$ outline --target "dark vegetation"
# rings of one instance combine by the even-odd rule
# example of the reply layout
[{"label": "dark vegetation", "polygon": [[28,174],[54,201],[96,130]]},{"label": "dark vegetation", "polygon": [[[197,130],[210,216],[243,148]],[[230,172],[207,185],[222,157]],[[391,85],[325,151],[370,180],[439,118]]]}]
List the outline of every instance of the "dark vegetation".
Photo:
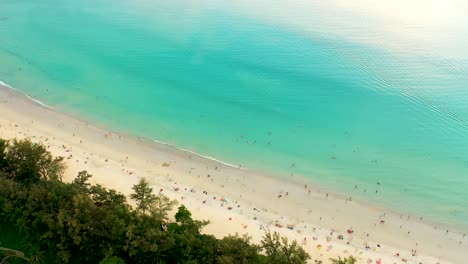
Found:
[{"label": "dark vegetation", "polygon": [[55,158],[41,145],[35,144],[28,140],[16,141],[0,140],[0,243],[0,261],[5,258],[10,263],[162,263],[305,263],[309,256],[294,242],[290,244],[285,240],[280,239],[278,234],[267,232],[261,246],[250,243],[249,237],[236,235],[218,239],[211,235],[202,234],[201,229],[209,222],[194,220],[185,206],[180,205],[172,221],[167,214],[177,203],[164,196],[154,194],[148,183],[144,179],[134,186],[131,197],[136,203],[136,209],[129,205],[124,195],[99,185],[89,184],[90,175],[83,170],[72,183],[61,182],[61,177],[64,170],[64,164],[61,158]]},{"label": "dark vegetation", "polygon": [[114,190],[107,189],[99,184],[93,185],[88,182],[92,176],[85,171],[79,173],[73,182],[67,183],[60,181],[65,167],[62,158],[54,158],[42,145],[33,143],[29,140],[7,141],[0,139],[0,263],[89,263],[112,264],[135,263],[224,263],[228,264],[255,263],[306,263],[310,257],[294,240],[291,244],[277,233],[266,232],[260,245],[253,244],[247,236],[232,235],[219,239],[201,232],[207,221],[194,220],[185,206],[180,206],[171,221],[168,213],[176,206],[176,202],[162,195],[156,195],[145,179],[134,185],[131,197],[136,203],[136,209],[129,205],[125,196]]}]

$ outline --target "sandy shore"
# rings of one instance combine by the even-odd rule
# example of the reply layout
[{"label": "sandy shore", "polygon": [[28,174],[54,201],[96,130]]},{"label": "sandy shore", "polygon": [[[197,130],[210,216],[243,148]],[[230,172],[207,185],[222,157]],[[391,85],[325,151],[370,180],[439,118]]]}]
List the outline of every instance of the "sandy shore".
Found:
[{"label": "sandy shore", "polygon": [[313,259],[327,260],[331,257],[355,255],[360,263],[466,263],[468,259],[468,239],[459,231],[449,230],[412,216],[403,215],[333,194],[327,194],[315,188],[313,184],[305,179],[283,179],[229,166],[170,146],[110,131],[71,117],[44,106],[19,93],[0,85],[0,138],[28,138],[46,145],[54,155],[66,157],[67,169],[64,181],[72,180],[81,169],[93,173],[93,181],[128,195],[132,186],[142,177],[148,178],[156,192],[161,192],[187,206],[196,218],[210,220],[211,224],[205,228],[204,232],[220,236],[237,233],[248,233],[256,243],[261,240],[265,226],[301,243]]}]

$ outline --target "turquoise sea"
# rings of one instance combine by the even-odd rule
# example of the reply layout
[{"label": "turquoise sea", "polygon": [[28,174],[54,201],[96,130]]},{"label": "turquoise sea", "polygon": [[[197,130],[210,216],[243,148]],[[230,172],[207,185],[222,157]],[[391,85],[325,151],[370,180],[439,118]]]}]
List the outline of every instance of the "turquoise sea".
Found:
[{"label": "turquoise sea", "polygon": [[231,163],[283,177],[309,177],[325,188],[387,206],[397,211],[414,213],[436,221],[468,228],[468,20],[448,9],[450,20],[432,21],[426,17],[407,20],[370,10],[311,1],[307,4],[257,0],[226,3],[214,0],[173,1],[127,0],[0,0],[0,80],[60,110],[123,132],[165,142]]}]

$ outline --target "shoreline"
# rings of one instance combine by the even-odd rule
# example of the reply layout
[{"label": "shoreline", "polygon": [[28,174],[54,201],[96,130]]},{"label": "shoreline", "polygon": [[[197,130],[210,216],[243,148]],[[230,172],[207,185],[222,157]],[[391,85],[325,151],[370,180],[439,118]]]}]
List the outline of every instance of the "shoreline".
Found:
[{"label": "shoreline", "polygon": [[[461,233],[449,232],[434,229],[430,222],[400,217],[399,213],[357,201],[349,201],[340,195],[323,193],[311,180],[279,178],[248,170],[242,170],[233,165],[158,141],[114,132],[59,112],[53,108],[5,84],[0,82],[0,114],[0,129],[0,138],[29,138],[47,145],[54,155],[66,157],[68,167],[64,180],[72,180],[79,170],[88,170],[93,176],[93,181],[128,195],[131,187],[141,177],[147,178],[156,191],[162,189],[164,194],[185,204],[197,219],[212,220],[204,231],[217,236],[248,232],[256,243],[264,232],[259,227],[270,226],[271,231],[278,231],[284,236],[298,241],[314,259],[326,260],[330,257],[355,255],[360,262],[381,258],[383,263],[403,263],[403,258],[412,263],[460,263],[468,257],[468,240],[461,239]],[[350,228],[354,230],[352,236],[345,232]],[[343,240],[337,239],[338,234],[345,236]],[[199,193],[200,188],[210,194]],[[413,257],[410,250],[417,250]],[[400,257],[395,256],[396,251],[400,253]],[[109,175],[116,175],[114,180]],[[458,240],[465,242],[459,245]]]},{"label": "shoreline", "polygon": [[[19,96],[23,96],[45,110],[50,110],[56,113],[77,121],[87,126],[90,125],[95,128],[104,131],[117,135],[120,137],[125,137],[139,143],[143,142],[147,144],[151,147],[160,148],[169,148],[181,154],[185,154],[190,153],[202,159],[208,160],[212,162],[231,167],[239,170],[248,171],[256,175],[260,175],[263,177],[270,177],[278,180],[292,182],[299,185],[308,184],[316,192],[320,193],[323,191],[327,191],[329,196],[344,200],[350,197],[332,189],[327,189],[321,186],[315,187],[320,184],[311,179],[310,179],[299,174],[289,178],[283,177],[284,175],[271,172],[266,173],[258,170],[245,167],[241,165],[237,165],[220,160],[210,156],[199,153],[186,148],[179,147],[170,143],[142,136],[133,135],[125,132],[116,131],[115,129],[106,128],[105,126],[95,124],[95,122],[89,122],[85,119],[66,113],[30,96],[30,95],[19,90],[0,80],[0,95],[2,89],[11,90]],[[359,197],[352,197],[353,201],[357,202],[362,206],[368,207],[370,209],[383,209],[386,211],[396,215],[403,215],[417,218],[421,217],[408,211],[399,211],[389,208],[382,204],[379,204],[368,201]],[[455,230],[455,232],[468,235],[468,225],[459,225],[451,223],[444,223],[440,221],[432,219],[424,219],[423,223],[432,226],[436,226],[451,230]]]},{"label": "shoreline", "polygon": [[156,143],[157,144],[168,146],[173,148],[179,151],[188,152],[192,154],[200,157],[206,159],[234,168],[240,169],[243,170],[248,170],[244,168],[240,168],[240,167],[230,163],[225,162],[221,160],[219,160],[213,157],[204,155],[191,150],[179,147],[176,146],[169,143],[164,142],[153,139],[148,139],[144,138],[147,140],[150,140]]},{"label": "shoreline", "polygon": [[[208,159],[222,164],[228,166],[235,168],[247,170],[244,168],[239,168],[239,166],[217,159],[213,157],[201,154],[194,151],[176,146],[166,142],[160,141],[155,139],[138,137],[140,139],[151,141],[159,145],[168,146],[183,152],[189,152],[202,158]],[[60,112],[56,108],[52,107],[41,101],[36,99],[25,93],[13,87],[2,81],[0,81],[0,90],[5,88],[10,89],[14,91],[32,101],[40,106],[53,111]],[[128,137],[132,137],[131,135],[127,135],[120,132],[117,132],[110,129],[98,127],[101,129],[109,131],[113,133]],[[86,123],[89,123],[85,121],[73,116],[68,116]],[[61,114],[68,115],[63,113]]]}]

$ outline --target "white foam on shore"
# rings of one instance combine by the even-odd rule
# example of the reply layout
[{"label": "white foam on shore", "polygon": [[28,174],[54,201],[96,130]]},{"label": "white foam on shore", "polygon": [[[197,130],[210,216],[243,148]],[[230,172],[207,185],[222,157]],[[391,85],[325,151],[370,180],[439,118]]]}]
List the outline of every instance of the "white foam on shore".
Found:
[{"label": "white foam on shore", "polygon": [[1,81],[0,82],[0,86],[4,86],[14,90],[17,91],[18,91],[18,90],[7,84]]},{"label": "white foam on shore", "polygon": [[150,139],[156,143],[172,147],[182,151],[187,152],[200,157],[217,162],[227,166],[232,167],[238,169],[247,170],[244,168],[240,167],[240,165],[236,165],[225,162],[209,156],[203,155],[193,151],[175,146],[168,143],[152,139]]},{"label": "white foam on shore", "polygon": [[[203,155],[199,153],[186,149],[175,146],[165,142],[159,141],[154,139],[150,139],[153,141],[159,144],[165,145],[182,151],[187,152],[200,157],[217,162],[222,164],[233,168],[245,170],[245,168],[243,168],[239,165],[236,165],[232,164],[222,161],[210,156]],[[13,90],[25,96],[32,101],[44,107],[52,110],[56,110],[56,109],[36,99],[17,89],[9,85],[2,81],[0,81],[0,86],[3,86]]]},{"label": "white foam on shore", "polygon": [[42,102],[41,101],[34,98],[33,98],[27,94],[9,85],[2,81],[0,81],[0,86],[3,86],[15,91],[25,96],[32,101],[44,107],[52,110],[56,110],[56,109]]},{"label": "white foam on shore", "polygon": [[24,94],[26,97],[40,105],[44,107],[48,108],[52,110],[56,110],[56,109],[38,100],[33,98],[26,94]]}]

